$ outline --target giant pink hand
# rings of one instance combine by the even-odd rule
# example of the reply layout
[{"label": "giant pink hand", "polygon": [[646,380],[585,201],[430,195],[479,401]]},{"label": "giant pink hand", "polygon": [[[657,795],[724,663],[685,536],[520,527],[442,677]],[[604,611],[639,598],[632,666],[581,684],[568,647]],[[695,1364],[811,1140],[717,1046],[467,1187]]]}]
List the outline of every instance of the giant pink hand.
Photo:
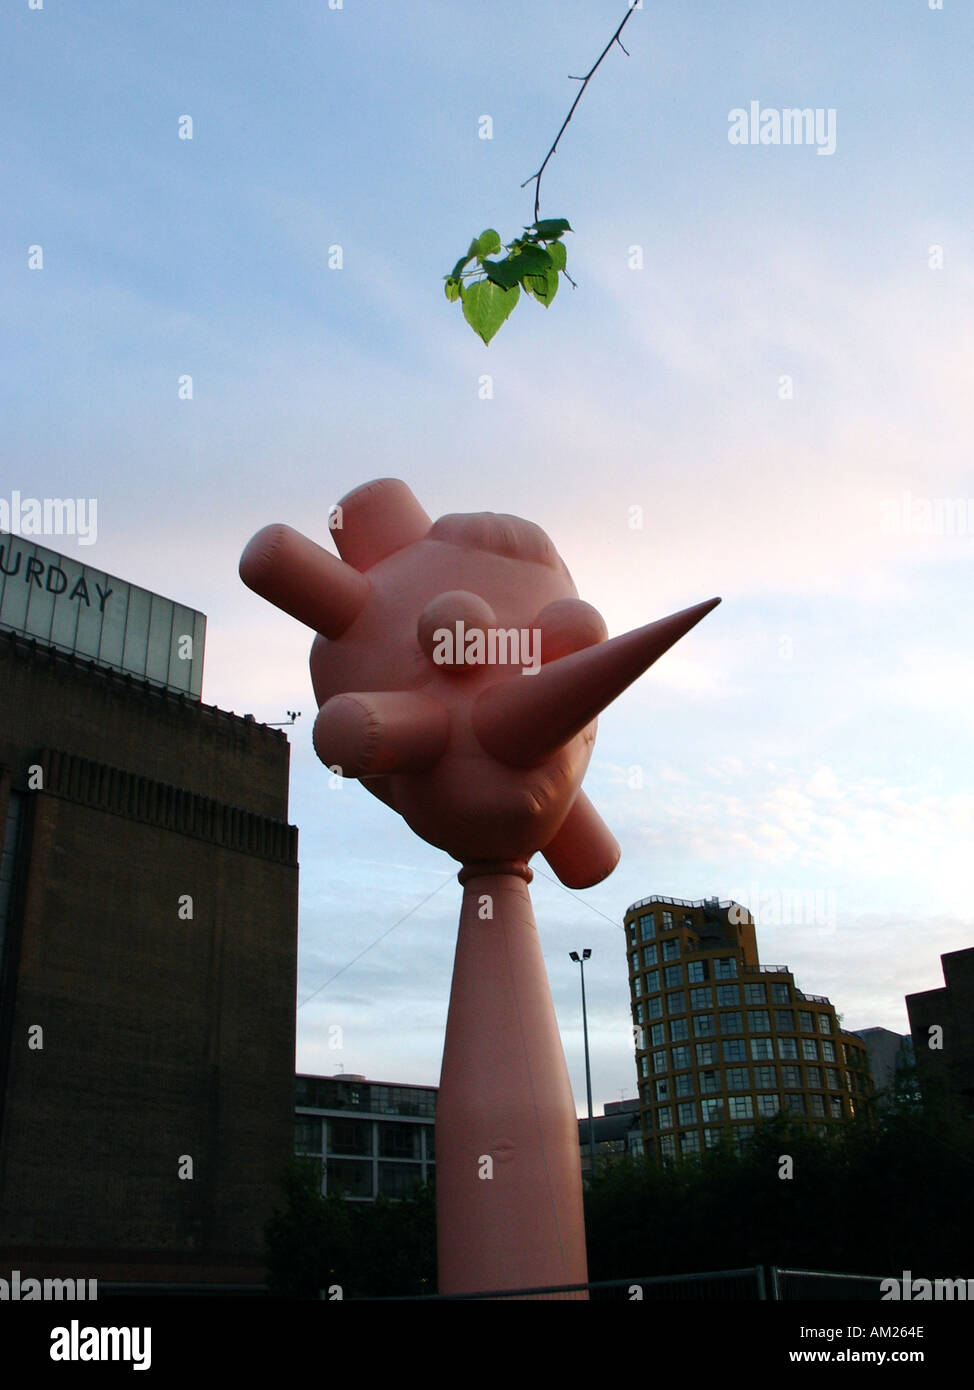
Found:
[{"label": "giant pink hand", "polygon": [[[342,500],[334,533],[341,560],[285,525],[268,526],[251,539],[240,561],[240,575],[250,588],[318,632],[311,653],[311,677],[319,709],[314,731],[314,747],[324,763],[353,778],[401,814],[415,832],[466,865],[489,863],[523,864],[538,850],[569,887],[588,887],[609,875],[620,857],[617,843],[580,787],[594,744],[597,714],[720,601],[714,599],[607,642],[604,621],[593,607],[579,600],[567,569],[544,531],[521,518],[487,513],[445,516],[433,525],[404,482],[387,478],[360,486]],[[499,662],[476,662],[478,631]]]}]

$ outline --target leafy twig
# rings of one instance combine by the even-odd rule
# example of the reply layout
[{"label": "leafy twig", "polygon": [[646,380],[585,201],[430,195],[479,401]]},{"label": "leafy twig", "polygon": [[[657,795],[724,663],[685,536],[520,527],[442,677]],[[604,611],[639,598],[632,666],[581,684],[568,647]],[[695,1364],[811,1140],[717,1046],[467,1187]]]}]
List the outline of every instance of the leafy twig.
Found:
[{"label": "leafy twig", "polygon": [[539,220],[540,212],[539,204],[541,178],[548,163],[556,151],[560,139],[572,117],[590,80],[614,44],[618,43],[623,52],[629,55],[620,39],[620,34],[631,16],[635,7],[634,3],[630,3],[628,11],[595,63],[584,77],[571,76],[570,80],[580,81],[582,85],[554,141],[537,173],[531,176],[522,183],[522,189],[535,180],[536,184],[534,210],[535,222]]}]

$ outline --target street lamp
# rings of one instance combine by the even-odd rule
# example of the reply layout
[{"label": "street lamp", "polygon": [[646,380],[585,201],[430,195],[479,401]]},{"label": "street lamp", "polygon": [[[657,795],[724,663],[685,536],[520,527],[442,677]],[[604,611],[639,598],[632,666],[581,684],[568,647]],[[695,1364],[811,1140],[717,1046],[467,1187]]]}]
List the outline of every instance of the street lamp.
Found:
[{"label": "street lamp", "polygon": [[584,962],[590,958],[592,949],[584,948],[580,957],[577,951],[570,952],[570,958],[581,966],[581,979],[584,1046],[588,1112],[588,1128],[590,1155],[590,1177],[595,1175],[595,1144],[590,1063],[587,1023],[587,1015],[584,976]]}]

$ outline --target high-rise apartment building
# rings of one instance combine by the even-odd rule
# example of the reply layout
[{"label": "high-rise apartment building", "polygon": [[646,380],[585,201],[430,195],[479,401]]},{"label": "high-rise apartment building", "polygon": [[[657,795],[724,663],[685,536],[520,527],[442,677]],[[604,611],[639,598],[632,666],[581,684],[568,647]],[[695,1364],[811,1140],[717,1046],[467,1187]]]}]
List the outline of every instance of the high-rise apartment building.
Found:
[{"label": "high-rise apartment building", "polygon": [[840,1031],[834,1007],[826,997],[801,992],[787,966],[760,964],[751,914],[737,903],[655,897],[634,902],[624,914],[645,1152],[672,1159],[718,1145],[726,1132],[739,1145],[761,1120],[781,1113],[821,1129],[849,1118],[870,1102],[872,1088],[865,1045],[856,1035]]}]

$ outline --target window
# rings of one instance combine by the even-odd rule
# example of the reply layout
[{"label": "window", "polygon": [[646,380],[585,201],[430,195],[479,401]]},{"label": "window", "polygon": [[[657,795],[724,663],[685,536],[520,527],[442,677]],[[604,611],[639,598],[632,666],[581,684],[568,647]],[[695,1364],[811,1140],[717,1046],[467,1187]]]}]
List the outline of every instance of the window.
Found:
[{"label": "window", "polygon": [[811,1115],[815,1117],[824,1117],[825,1111],[824,1097],[819,1094],[812,1094],[809,1098]]},{"label": "window", "polygon": [[818,1061],[818,1050],[817,1041],[813,1038],[802,1038],[802,1055],[805,1060],[810,1061]]},{"label": "window", "polygon": [[643,980],[641,976],[636,976],[634,982],[634,993],[636,997],[640,997],[643,992]]},{"label": "window", "polygon": [[754,1069],[755,1079],[755,1088],[765,1090],[774,1090],[777,1086],[776,1072],[774,1066],[759,1066]]},{"label": "window", "polygon": [[748,1095],[728,1096],[728,1111],[730,1119],[747,1119],[752,1118],[753,1114],[752,1098]]},{"label": "window", "polygon": [[672,1106],[662,1106],[658,1109],[657,1116],[657,1125],[658,1129],[672,1128]]},{"label": "window", "polygon": [[821,1069],[817,1066],[806,1067],[807,1086],[811,1089],[818,1089],[822,1087],[822,1074]]},{"label": "window", "polygon": [[723,1041],[722,1046],[724,1062],[742,1062],[746,1061],[746,1041],[742,1038]]},{"label": "window", "polygon": [[632,970],[635,971],[639,969],[639,955],[638,951],[634,951],[630,957]]},{"label": "window", "polygon": [[670,988],[679,986],[683,983],[682,970],[682,966],[678,964],[665,967],[663,974],[665,987]]},{"label": "window", "polygon": [[745,1002],[748,1004],[762,1004],[767,1002],[766,987],[764,983],[744,983]]},{"label": "window", "polygon": [[810,1033],[815,1032],[814,1014],[809,1010],[799,1010],[798,1014],[800,1031]]},{"label": "window", "polygon": [[666,1101],[670,1099],[669,1080],[664,1078],[656,1081],[655,1085],[656,1097],[657,1101]]},{"label": "window", "polygon": [[737,979],[737,960],[733,957],[728,958],[718,958],[714,960],[714,978],[718,980]]},{"label": "window", "polygon": [[761,1116],[771,1116],[776,1115],[779,1111],[779,1097],[776,1095],[762,1095],[757,1098],[757,1113]]},{"label": "window", "polygon": [[658,959],[658,952],[656,944],[643,946],[643,963],[645,967],[656,966]]},{"label": "window", "polygon": [[681,1151],[682,1155],[694,1154],[700,1152],[699,1135],[694,1129],[693,1131],[683,1132],[679,1135]]},{"label": "window", "polygon": [[673,939],[662,942],[662,958],[664,962],[676,960],[680,959],[680,944],[678,940]]},{"label": "window", "polygon": [[823,1012],[818,1014],[818,1028],[820,1033],[827,1035],[832,1033],[831,1021],[829,1015]]},{"label": "window", "polygon": [[824,1061],[834,1063],[836,1060],[836,1053],[834,1044],[830,1041],[823,1040],[822,1045],[822,1053]]},{"label": "window", "polygon": [[790,1010],[777,1009],[775,1012],[775,1027],[776,1031],[794,1031],[794,1013]]},{"label": "window", "polygon": [[688,963],[687,968],[688,981],[692,984],[706,981],[708,977],[707,968],[707,962],[703,960],[693,961]]},{"label": "window", "polygon": [[743,1033],[743,1023],[741,1011],[725,1011],[720,1013],[720,1022],[722,1034],[727,1035],[739,1033]]},{"label": "window", "polygon": [[663,1013],[662,995],[656,994],[648,1000],[647,1008],[648,1010],[648,1018],[653,1019],[660,1018]]},{"label": "window", "polygon": [[640,1073],[643,1078],[648,1077],[649,1073],[649,1059],[644,1053],[640,1059]]},{"label": "window", "polygon": [[694,1101],[680,1103],[677,1107],[677,1116],[679,1125],[692,1125],[697,1123],[697,1107]]},{"label": "window", "polygon": [[686,1013],[686,997],[684,991],[677,991],[667,995],[667,1012],[671,1015],[682,1014]]},{"label": "window", "polygon": [[843,1115],[843,1109],[841,1097],[833,1096],[830,1099],[830,1110],[831,1118],[836,1119],[842,1119]]},{"label": "window", "polygon": [[297,1117],[295,1124],[295,1152],[299,1154],[322,1154],[322,1125],[320,1117]]},{"label": "window", "polygon": [[705,1123],[722,1119],[724,1112],[724,1102],[723,1098],[716,1098],[714,1099],[704,1099],[700,1101],[702,1117]]},{"label": "window", "polygon": [[691,1066],[691,1051],[689,1046],[673,1047],[671,1052],[672,1060],[672,1066],[675,1071],[684,1068]]},{"label": "window", "polygon": [[655,925],[652,913],[641,915],[639,919],[640,933],[641,939],[644,941],[652,940],[655,935]]},{"label": "window", "polygon": [[651,1046],[656,1047],[662,1046],[665,1040],[664,1024],[660,1023],[656,1023],[650,1029],[650,1040]]},{"label": "window", "polygon": [[771,987],[773,1004],[791,1004],[791,989],[789,985],[784,983],[773,983]]},{"label": "window", "polygon": [[690,1003],[691,1009],[705,1009],[711,1007],[712,1003],[712,990],[709,988],[696,988],[690,990]]},{"label": "window", "polygon": [[715,1070],[705,1070],[698,1073],[699,1083],[699,1088],[702,1093],[716,1093],[722,1091],[720,1073]]},{"label": "window", "polygon": [[[348,1196],[369,1198],[373,1196],[372,1170],[373,1166],[371,1161],[363,1162],[352,1160],[342,1160],[330,1159],[327,1168],[328,1194],[341,1192]],[[405,1169],[409,1165],[402,1165]]]},{"label": "window", "polygon": [[694,1095],[693,1079],[692,1074],[688,1072],[676,1076],[674,1080],[674,1092],[677,1097],[685,1097]]},{"label": "window", "polygon": [[848,1070],[844,1072],[846,1088],[850,1093],[854,1090],[852,1074]]},{"label": "window", "polygon": [[714,1014],[710,1013],[696,1015],[693,1019],[694,1031],[694,1036],[700,1038],[713,1036],[715,1032]]},{"label": "window", "polygon": [[798,1057],[797,1046],[797,1041],[793,1038],[779,1037],[778,1042],[778,1054],[780,1058],[788,1060],[794,1059]]},{"label": "window", "polygon": [[719,1146],[720,1140],[720,1131],[716,1129],[707,1128],[703,1130],[704,1136],[704,1141],[706,1149],[711,1149]]},{"label": "window", "polygon": [[644,1004],[641,1002],[636,1005],[634,1017],[636,1023],[640,1025],[644,1023],[645,1017]]},{"label": "window", "polygon": [[774,1057],[772,1039],[770,1038],[751,1038],[751,1058],[754,1060],[768,1060]]},{"label": "window", "polygon": [[328,1146],[330,1154],[368,1156],[373,1154],[372,1122],[363,1120],[329,1120],[328,1125]]},{"label": "window", "polygon": [[715,1043],[698,1043],[696,1046],[696,1058],[698,1066],[710,1066],[717,1062],[717,1048]]},{"label": "window", "polygon": [[800,1094],[787,1094],[786,1099],[788,1113],[803,1116],[805,1113],[805,1104],[804,1097]]},{"label": "window", "polygon": [[664,932],[672,929],[673,925],[672,911],[664,910],[662,914],[662,929]]},{"label": "window", "polygon": [[648,971],[645,978],[646,988],[646,992],[650,994],[658,991],[660,987],[660,978],[658,970],[653,969]]},{"label": "window", "polygon": [[667,1070],[666,1055],[665,1049],[653,1053],[653,1072],[664,1072]]},{"label": "window", "polygon": [[762,1033],[770,1031],[770,1018],[767,1010],[755,1009],[750,1009],[748,1012],[748,1023],[749,1031],[753,1033]]},{"label": "window", "polygon": [[800,1087],[801,1083],[800,1078],[800,1070],[797,1066],[785,1065],[781,1067],[782,1087]]},{"label": "window", "polygon": [[634,946],[636,943],[636,925],[634,921],[627,923],[627,938],[629,946]]},{"label": "window", "polygon": [[826,1068],[826,1082],[827,1086],[833,1089],[838,1089],[840,1085],[838,1070],[834,1068]]},{"label": "window", "polygon": [[718,1006],[733,1006],[740,1004],[740,986],[736,984],[726,985],[717,985],[717,1002]]},{"label": "window", "polygon": [[660,1140],[660,1152],[662,1157],[667,1158],[675,1158],[675,1139],[673,1135],[665,1135]]},{"label": "window", "polygon": [[672,1020],[669,1025],[671,1041],[686,1041],[689,1036],[688,1024],[686,1018]]},{"label": "window", "polygon": [[731,1068],[726,1071],[726,1085],[728,1090],[740,1090],[748,1088],[749,1082],[748,1071],[746,1067],[741,1068]]}]

